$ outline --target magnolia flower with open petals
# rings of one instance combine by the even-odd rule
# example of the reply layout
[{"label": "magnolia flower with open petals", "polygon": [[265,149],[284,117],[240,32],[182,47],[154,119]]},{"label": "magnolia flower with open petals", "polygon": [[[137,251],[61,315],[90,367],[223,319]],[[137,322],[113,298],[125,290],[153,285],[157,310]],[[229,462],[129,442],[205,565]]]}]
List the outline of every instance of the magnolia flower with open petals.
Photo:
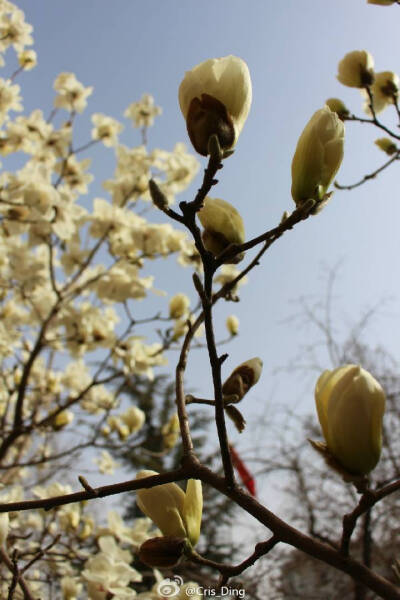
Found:
[{"label": "magnolia flower with open petals", "polygon": [[[197,544],[200,534],[203,501],[201,480],[189,479],[187,483],[186,493],[175,483],[169,483],[156,486],[152,488],[137,490],[137,502],[139,507],[145,515],[149,517],[161,531],[164,536],[188,539],[193,547]],[[136,480],[159,474],[155,471],[145,470],[137,473]]]},{"label": "magnolia flower with open petals", "polygon": [[37,55],[35,51],[31,49],[29,50],[25,50],[19,53],[18,56],[18,61],[20,65],[24,70],[30,70],[34,68],[36,66],[37,62]]},{"label": "magnolia flower with open petals", "polygon": [[[398,75],[391,71],[383,71],[375,74],[375,78],[370,90],[372,95],[373,107],[375,114],[376,114],[382,111],[388,106],[395,103],[397,100],[400,87],[400,80]],[[365,98],[364,109],[368,115],[372,115],[370,104],[370,98],[365,90],[361,90],[361,92]]]},{"label": "magnolia flower with open petals", "polygon": [[336,113],[331,111],[327,105],[313,115],[300,136],[292,162],[292,196],[297,206],[301,205],[309,199],[322,200],[335,176],[342,162],[344,141],[344,125]]},{"label": "magnolia flower with open petals", "polygon": [[362,88],[373,83],[374,73],[373,69],[374,65],[374,60],[371,54],[367,50],[356,51],[348,52],[339,63],[337,79],[344,85],[350,87]]},{"label": "magnolia flower with open petals", "polygon": [[358,476],[367,474],[376,466],[380,457],[382,441],[382,420],[385,408],[385,393],[380,385],[369,372],[357,365],[349,364],[330,371],[326,369],[318,379],[315,390],[315,398],[318,416],[325,439],[328,451],[348,473]]},{"label": "magnolia flower with open petals", "polygon": [[197,152],[204,156],[208,155],[208,146],[209,138],[214,134],[218,136],[220,145],[223,150],[228,150],[234,147],[249,113],[252,96],[252,89],[249,71],[245,61],[232,55],[217,59],[210,59],[198,65],[186,73],[179,89],[179,102],[182,113],[186,121],[188,133],[192,143]]},{"label": "magnolia flower with open petals", "polygon": [[124,116],[131,119],[133,127],[139,128],[140,127],[148,127],[153,125],[155,117],[161,114],[162,110],[161,108],[155,105],[153,97],[149,94],[143,94],[140,101],[131,103],[124,113]]}]

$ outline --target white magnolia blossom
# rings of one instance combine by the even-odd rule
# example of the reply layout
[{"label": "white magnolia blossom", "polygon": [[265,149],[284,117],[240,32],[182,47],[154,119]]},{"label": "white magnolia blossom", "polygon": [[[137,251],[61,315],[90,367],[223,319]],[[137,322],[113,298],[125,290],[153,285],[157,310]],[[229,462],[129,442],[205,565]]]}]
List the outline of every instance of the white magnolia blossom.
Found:
[{"label": "white magnolia blossom", "polygon": [[[132,559],[131,553],[127,550],[121,550],[117,545],[113,536],[104,536],[99,538],[98,543],[101,550],[86,561],[85,568],[82,573],[82,577],[91,584],[90,590],[101,592],[105,592],[105,599],[107,591],[119,598],[132,598],[136,595],[128,585],[132,582],[137,582],[142,580],[141,574],[130,566]],[[94,598],[97,596],[89,596]]]},{"label": "white magnolia blossom", "polygon": [[92,130],[92,138],[95,140],[101,140],[105,146],[115,146],[118,142],[118,136],[123,129],[123,125],[113,118],[99,113],[97,113],[92,115],[91,119],[94,126]]},{"label": "white magnolia blossom", "polygon": [[153,125],[155,117],[161,114],[161,108],[155,105],[153,96],[144,93],[140,101],[131,103],[124,113],[124,116],[131,119],[133,127],[139,128],[142,127],[148,127]]},{"label": "white magnolia blossom", "polygon": [[9,117],[8,113],[12,111],[16,112],[24,110],[23,109],[21,102],[22,99],[20,95],[20,86],[16,84],[12,84],[9,80],[5,80],[2,78],[0,78],[0,124],[3,124]]},{"label": "white magnolia blossom", "polygon": [[[372,95],[373,109],[376,114],[380,113],[388,106],[397,102],[400,86],[400,80],[398,75],[391,71],[383,71],[375,74],[374,81],[370,89]],[[371,116],[372,114],[369,97],[365,90],[360,90],[364,98],[365,98],[364,109],[367,114]]]},{"label": "white magnolia blossom", "polygon": [[57,108],[62,108],[70,112],[75,111],[79,113],[83,112],[87,105],[87,98],[93,93],[93,87],[84,87],[76,78],[75,74],[66,72],[63,72],[58,75],[54,83],[54,88],[58,93],[54,101],[54,106]]},{"label": "white magnolia blossom", "polygon": [[113,474],[115,469],[119,468],[119,464],[115,461],[107,450],[102,450],[100,457],[94,458],[93,460],[98,466],[100,473],[105,474],[109,474],[109,475]]},{"label": "white magnolia blossom", "polygon": [[20,65],[24,70],[28,70],[28,71],[32,69],[36,66],[37,62],[37,55],[35,51],[33,50],[24,50],[18,54],[18,61]]},{"label": "white magnolia blossom", "polygon": [[8,3],[5,8],[0,14],[0,42],[2,50],[12,45],[17,52],[22,52],[26,46],[32,45],[33,41],[31,34],[33,27],[29,24],[25,22],[25,16],[23,11],[19,9],[12,3]]}]

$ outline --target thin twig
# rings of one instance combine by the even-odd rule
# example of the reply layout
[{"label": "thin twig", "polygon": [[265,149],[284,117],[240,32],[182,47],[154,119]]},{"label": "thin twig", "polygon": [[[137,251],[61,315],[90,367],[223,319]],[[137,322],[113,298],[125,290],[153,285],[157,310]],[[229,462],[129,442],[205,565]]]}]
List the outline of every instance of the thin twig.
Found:
[{"label": "thin twig", "polygon": [[347,185],[342,185],[335,181],[334,185],[337,189],[344,190],[351,190],[360,186],[365,183],[365,182],[375,178],[377,175],[388,167],[394,162],[400,158],[400,149],[387,161],[382,165],[374,171],[370,173],[365,175],[362,179],[353,184]]}]

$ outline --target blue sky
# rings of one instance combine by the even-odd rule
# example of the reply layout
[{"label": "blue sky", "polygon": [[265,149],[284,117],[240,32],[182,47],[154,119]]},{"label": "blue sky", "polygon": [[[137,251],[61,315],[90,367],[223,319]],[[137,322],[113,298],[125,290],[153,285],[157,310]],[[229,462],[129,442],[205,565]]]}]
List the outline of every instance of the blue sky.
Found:
[{"label": "blue sky", "polygon": [[[213,194],[234,204],[244,217],[248,239],[276,225],[284,210],[292,210],[290,166],[298,137],[309,118],[331,96],[340,96],[354,112],[361,115],[361,101],[358,91],[343,87],[336,79],[337,64],[347,51],[367,48],[375,58],[376,70],[399,70],[400,43],[398,33],[399,8],[371,6],[364,0],[286,0],[279,2],[275,0],[145,0],[91,0],[68,2],[61,0],[20,0],[17,4],[25,11],[27,21],[33,25],[39,67],[21,77],[26,113],[39,106],[48,113],[53,102],[53,81],[60,71],[72,71],[83,84],[95,86],[87,111],[76,121],[83,142],[90,135],[90,113],[101,112],[119,119],[127,106],[148,91],[164,111],[149,134],[149,146],[172,149],[177,141],[189,143],[177,99],[177,89],[185,71],[207,58],[235,54],[247,61],[253,81],[253,106],[234,155],[227,161]],[[399,358],[400,349],[397,332],[400,320],[398,270],[399,242],[398,225],[400,213],[396,167],[353,192],[336,192],[331,202],[322,213],[297,227],[271,248],[242,291],[240,304],[219,305],[217,312],[218,338],[223,338],[225,317],[234,312],[241,320],[241,335],[227,347],[230,357],[225,366],[227,375],[241,361],[259,354],[265,365],[264,376],[246,403],[247,411],[253,402],[262,407],[272,401],[293,406],[300,402],[304,410],[313,410],[312,379],[303,385],[286,374],[272,375],[277,367],[285,366],[311,334],[281,322],[296,311],[296,300],[300,295],[312,298],[324,295],[324,276],[329,268],[342,261],[336,292],[338,325],[344,327],[369,306],[383,299],[392,299],[367,333],[372,344],[385,344]],[[343,183],[353,182],[385,161],[385,157],[372,143],[380,134],[365,126],[349,123],[347,127],[345,158],[337,179]],[[100,182],[110,177],[113,169],[113,151],[94,150],[92,170],[96,178],[87,201],[103,193]],[[170,292],[191,290],[190,271],[179,272],[172,261],[171,269],[158,268],[156,285]],[[211,387],[206,359],[196,350],[189,364],[189,382],[204,396],[210,395]],[[139,135],[126,120],[122,142],[131,146],[140,144]],[[198,179],[181,199],[190,199],[199,183]],[[395,123],[388,109],[388,122]],[[175,355],[169,359],[172,370]]]}]

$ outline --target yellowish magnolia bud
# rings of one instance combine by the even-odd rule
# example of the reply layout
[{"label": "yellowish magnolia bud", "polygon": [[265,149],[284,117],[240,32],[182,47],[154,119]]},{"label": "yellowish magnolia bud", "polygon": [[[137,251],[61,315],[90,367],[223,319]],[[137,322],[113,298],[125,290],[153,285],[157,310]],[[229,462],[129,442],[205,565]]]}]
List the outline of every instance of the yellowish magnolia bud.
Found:
[{"label": "yellowish magnolia bud", "polygon": [[122,421],[119,416],[110,416],[107,421],[108,424],[111,430],[117,432],[120,439],[120,440],[124,440],[130,435],[130,431],[128,426],[124,423]]},{"label": "yellowish magnolia bud", "polygon": [[37,55],[35,51],[33,50],[24,50],[18,54],[18,59],[20,66],[26,70],[30,70],[34,68],[36,66],[37,62]]},{"label": "yellowish magnolia bud", "polygon": [[141,429],[144,424],[145,420],[145,414],[142,410],[134,406],[130,406],[126,412],[120,415],[123,422],[129,429],[129,434],[135,433]]},{"label": "yellowish magnolia bud", "polygon": [[336,98],[328,98],[325,103],[330,109],[332,111],[338,114],[339,118],[343,118],[348,117],[350,113],[346,106],[340,99]]},{"label": "yellowish magnolia bud", "polygon": [[[168,483],[147,489],[137,490],[137,502],[139,507],[145,515],[149,517],[162,532],[164,536],[169,536],[188,539],[194,547],[199,540],[203,502],[201,481],[190,479],[187,483],[186,494],[176,483]],[[146,470],[138,473],[136,479],[140,479],[158,474],[157,472]]]},{"label": "yellowish magnolia bud", "polygon": [[239,402],[249,390],[253,386],[257,383],[261,375],[263,364],[262,360],[258,356],[239,365],[231,374],[222,386],[222,390],[226,403]]},{"label": "yellowish magnolia bud", "polygon": [[110,427],[107,425],[106,425],[101,428],[101,433],[104,437],[108,437],[110,435],[111,431]]},{"label": "yellowish magnolia bud", "polygon": [[184,293],[179,293],[171,298],[169,305],[169,316],[174,319],[178,319],[182,317],[188,313],[190,305],[190,300]]},{"label": "yellowish magnolia bud", "polygon": [[337,79],[344,85],[349,87],[362,88],[372,84],[374,77],[374,73],[373,69],[374,65],[374,60],[371,54],[367,50],[356,51],[358,50],[347,53],[339,63]]},{"label": "yellowish magnolia bud", "polygon": [[292,164],[292,186],[291,191],[293,199],[297,206],[301,206],[309,199],[321,200],[323,199],[339,168],[343,158],[344,134],[344,125],[336,113],[331,111],[327,105],[314,114],[304,129],[298,141]]},{"label": "yellowish magnolia bud", "polygon": [[[242,244],[245,240],[245,234],[243,221],[238,211],[230,204],[222,199],[206,197],[204,201],[204,206],[198,213],[199,219],[204,228],[202,237],[205,248],[215,256],[219,254],[231,244]],[[228,261],[232,263],[238,263],[245,255],[241,254]]]},{"label": "yellowish magnolia bud", "polygon": [[385,408],[385,395],[383,389],[370,373],[358,366],[349,364],[330,371],[326,370],[318,379],[315,390],[316,405],[319,419],[329,452],[348,473],[359,476],[368,474],[377,464],[380,458],[382,439],[381,441],[382,420]]},{"label": "yellowish magnolia bud", "polygon": [[235,315],[231,315],[227,318],[226,322],[226,326],[228,331],[230,335],[234,336],[238,334],[239,328],[239,320]]},{"label": "yellowish magnolia bud", "polygon": [[88,516],[85,515],[81,520],[81,530],[79,533],[79,538],[83,540],[90,536],[93,532],[94,530],[94,521],[92,517]]},{"label": "yellowish magnolia bud", "polygon": [[396,0],[368,0],[368,3],[371,4],[383,6],[388,6],[394,4]]},{"label": "yellowish magnolia bud", "polygon": [[139,560],[148,566],[160,568],[170,568],[176,566],[182,557],[186,546],[186,540],[183,538],[169,536],[167,537],[157,537],[146,540],[141,546],[139,550]]},{"label": "yellowish magnolia bud", "polygon": [[70,411],[68,410],[64,410],[57,414],[53,421],[53,427],[57,430],[62,428],[66,426],[72,422],[74,418],[74,414]]},{"label": "yellowish magnolia bud", "polygon": [[176,444],[179,438],[180,428],[179,419],[177,413],[174,413],[167,424],[163,426],[161,430],[163,437],[163,445],[165,449],[172,449]]},{"label": "yellowish magnolia bud", "polygon": [[0,547],[3,546],[7,538],[9,530],[9,517],[8,513],[0,513]]},{"label": "yellowish magnolia bud", "polygon": [[[391,71],[383,71],[375,74],[375,78],[371,88],[374,112],[379,113],[391,104],[395,103],[396,99],[397,99],[400,85],[400,81],[398,75]],[[370,101],[365,92],[363,95],[367,97],[364,106],[364,111],[371,116]]]},{"label": "yellowish magnolia bud", "polygon": [[188,133],[195,150],[205,157],[208,153],[208,140],[213,135],[217,135],[222,150],[228,150],[234,147],[249,113],[252,96],[252,89],[249,71],[245,61],[232,55],[217,59],[210,59],[194,67],[191,71],[187,71],[179,89],[179,102],[182,113],[186,121]]},{"label": "yellowish magnolia bud", "polygon": [[398,149],[395,143],[389,138],[380,138],[374,141],[374,143],[383,151],[390,156],[391,155],[395,154],[398,150]]}]

